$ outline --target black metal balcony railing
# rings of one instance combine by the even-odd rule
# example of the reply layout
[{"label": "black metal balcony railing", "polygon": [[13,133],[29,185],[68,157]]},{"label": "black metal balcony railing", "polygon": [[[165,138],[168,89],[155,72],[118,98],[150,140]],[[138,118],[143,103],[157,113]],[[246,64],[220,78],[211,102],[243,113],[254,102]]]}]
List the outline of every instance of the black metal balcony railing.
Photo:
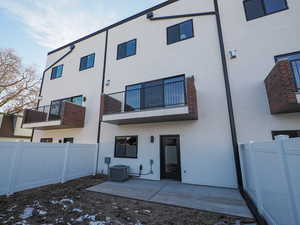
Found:
[{"label": "black metal balcony railing", "polygon": [[50,105],[42,106],[39,107],[31,110],[30,118],[26,118],[25,123],[40,122],[44,122],[57,120],[61,120],[62,111],[63,107],[62,108],[63,102],[58,102],[60,103],[55,103]]},{"label": "black metal balcony railing", "polygon": [[138,111],[150,109],[155,108],[161,108],[182,105],[186,105],[186,95],[185,80],[181,80],[174,82],[168,82],[158,85],[150,85],[146,87],[134,88],[136,85],[131,86],[130,90],[128,86],[126,91],[109,94],[105,95],[104,102],[104,114],[108,114],[126,112]]}]

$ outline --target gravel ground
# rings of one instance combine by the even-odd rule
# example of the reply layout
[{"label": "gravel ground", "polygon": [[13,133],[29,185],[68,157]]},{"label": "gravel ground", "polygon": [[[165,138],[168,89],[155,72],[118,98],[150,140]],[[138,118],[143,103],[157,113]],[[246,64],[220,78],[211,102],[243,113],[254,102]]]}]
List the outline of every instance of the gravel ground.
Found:
[{"label": "gravel ground", "polygon": [[9,197],[4,196],[0,196],[0,224],[14,224],[25,225],[42,224],[46,225],[55,224],[77,225],[77,224],[100,225],[222,225],[249,224],[254,222],[252,219],[242,218],[224,215],[220,214],[153,203],[117,197],[86,191],[85,189],[91,186],[104,182],[106,178],[99,176],[94,177],[90,176],[61,184],[50,185],[17,193]]}]

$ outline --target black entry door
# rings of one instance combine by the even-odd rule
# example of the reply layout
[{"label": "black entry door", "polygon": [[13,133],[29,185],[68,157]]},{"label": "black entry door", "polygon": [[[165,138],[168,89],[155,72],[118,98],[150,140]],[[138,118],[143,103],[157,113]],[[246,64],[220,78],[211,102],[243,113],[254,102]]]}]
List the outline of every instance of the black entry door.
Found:
[{"label": "black entry door", "polygon": [[170,136],[161,136],[160,142],[161,144],[161,179],[173,179],[181,181],[181,175],[180,154],[180,149],[179,136],[177,135],[174,135]]}]

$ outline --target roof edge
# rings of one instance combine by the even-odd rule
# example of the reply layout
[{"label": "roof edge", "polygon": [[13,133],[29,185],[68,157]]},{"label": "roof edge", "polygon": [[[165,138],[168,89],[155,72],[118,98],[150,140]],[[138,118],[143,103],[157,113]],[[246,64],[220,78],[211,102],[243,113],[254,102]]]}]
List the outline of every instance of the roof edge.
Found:
[{"label": "roof edge", "polygon": [[178,0],[168,0],[166,1],[161,3],[145,10],[138,13],[113,24],[99,30],[95,32],[82,37],[74,41],[64,45],[60,47],[49,52],[48,51],[48,55],[52,54],[65,48],[69,46],[80,42],[98,34],[106,31],[113,28],[123,24],[127,22],[137,18],[146,14],[149,12],[159,9],[175,2],[180,1]]}]

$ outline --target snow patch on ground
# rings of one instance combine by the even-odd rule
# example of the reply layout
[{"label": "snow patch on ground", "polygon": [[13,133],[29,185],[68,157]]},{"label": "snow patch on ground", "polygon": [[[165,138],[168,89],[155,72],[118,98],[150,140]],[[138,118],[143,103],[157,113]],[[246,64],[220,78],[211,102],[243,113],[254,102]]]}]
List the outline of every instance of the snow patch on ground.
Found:
[{"label": "snow patch on ground", "polygon": [[79,212],[80,213],[84,211],[78,208],[75,208],[71,211],[75,212]]},{"label": "snow patch on ground", "polygon": [[103,221],[92,221],[88,223],[90,224],[88,225],[104,225],[107,223]]},{"label": "snow patch on ground", "polygon": [[26,220],[23,220],[21,221],[13,224],[16,225],[30,225],[29,222],[28,224]]},{"label": "snow patch on ground", "polygon": [[38,210],[39,215],[46,215],[47,213],[47,211],[42,210]]},{"label": "snow patch on ground", "polygon": [[71,199],[66,199],[68,198],[60,200],[60,203],[69,202],[71,204],[73,204],[75,202]]},{"label": "snow patch on ground", "polygon": [[16,209],[17,205],[15,205],[7,209],[7,211],[12,212],[15,207]]},{"label": "snow patch on ground", "polygon": [[25,208],[23,214],[20,215],[21,220],[22,219],[26,219],[32,216],[32,215],[34,208],[30,207],[26,207],[28,208]]}]

